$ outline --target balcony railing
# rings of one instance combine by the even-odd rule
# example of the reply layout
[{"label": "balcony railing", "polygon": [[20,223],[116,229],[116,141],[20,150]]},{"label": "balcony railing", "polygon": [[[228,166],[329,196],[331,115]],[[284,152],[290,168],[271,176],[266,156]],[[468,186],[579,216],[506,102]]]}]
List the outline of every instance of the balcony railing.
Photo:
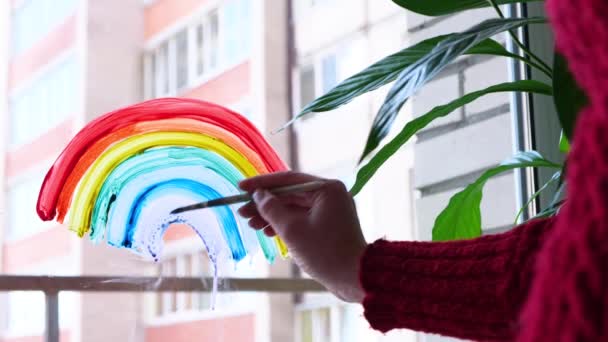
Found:
[{"label": "balcony railing", "polygon": [[[46,306],[45,319],[45,342],[59,342],[59,309],[58,294],[62,291],[93,292],[212,292],[213,279],[208,277],[200,278],[160,277],[114,277],[92,276],[24,276],[0,275],[0,291],[42,291],[45,295]],[[223,292],[245,292],[288,293],[323,292],[327,290],[318,283],[310,279],[292,278],[221,278],[216,291]]]}]

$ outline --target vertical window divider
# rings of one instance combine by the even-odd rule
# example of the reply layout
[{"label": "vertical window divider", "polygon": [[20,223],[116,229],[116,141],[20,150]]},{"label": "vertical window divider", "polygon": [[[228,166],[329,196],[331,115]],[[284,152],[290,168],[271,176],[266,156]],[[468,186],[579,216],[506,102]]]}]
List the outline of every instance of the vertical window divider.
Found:
[{"label": "vertical window divider", "polygon": [[197,55],[198,51],[196,41],[196,30],[199,23],[195,22],[191,24],[187,27],[188,43],[188,86],[191,87],[195,85],[197,77]]},{"label": "vertical window divider", "polygon": [[[175,271],[176,276],[181,277],[188,276],[188,270],[186,270],[186,262],[185,258],[189,256],[187,254],[183,255],[177,255],[175,259],[176,261],[175,265],[176,269]],[[177,312],[183,312],[186,308],[186,292],[177,292],[176,297],[176,308]]]},{"label": "vertical window divider", "polygon": [[168,95],[172,96],[176,96],[177,82],[177,46],[176,37],[172,37],[168,42],[168,57],[167,74],[169,82],[169,88]]}]

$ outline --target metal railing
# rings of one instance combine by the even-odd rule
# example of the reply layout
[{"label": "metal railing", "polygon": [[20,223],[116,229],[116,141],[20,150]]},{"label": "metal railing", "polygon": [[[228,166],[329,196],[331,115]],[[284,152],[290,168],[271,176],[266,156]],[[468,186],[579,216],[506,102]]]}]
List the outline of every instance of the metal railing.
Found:
[{"label": "metal railing", "polygon": [[[40,291],[44,293],[46,305],[45,318],[45,342],[59,342],[59,306],[58,293],[64,291],[91,292],[211,292],[213,288],[213,279],[209,277],[197,278],[167,277],[117,277],[95,276],[26,276],[0,275],[0,292],[13,291]],[[323,292],[327,290],[323,286],[311,279],[291,278],[221,278],[217,285],[217,292],[249,292],[282,293]]]}]

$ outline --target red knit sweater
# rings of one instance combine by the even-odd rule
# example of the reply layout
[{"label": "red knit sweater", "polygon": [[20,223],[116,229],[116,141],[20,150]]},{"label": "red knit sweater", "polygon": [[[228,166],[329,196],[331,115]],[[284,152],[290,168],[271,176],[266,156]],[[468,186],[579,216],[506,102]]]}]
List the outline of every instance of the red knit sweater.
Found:
[{"label": "red knit sweater", "polygon": [[472,240],[442,243],[377,241],[369,246],[361,261],[361,283],[366,292],[364,303],[366,318],[374,328],[384,332],[396,328],[405,328],[476,340],[515,341],[608,341],[608,0],[546,0],[560,51],[566,56],[577,80],[589,96],[590,106],[581,113],[575,134],[567,175],[569,191],[567,203],[555,218],[527,223],[507,233]]}]

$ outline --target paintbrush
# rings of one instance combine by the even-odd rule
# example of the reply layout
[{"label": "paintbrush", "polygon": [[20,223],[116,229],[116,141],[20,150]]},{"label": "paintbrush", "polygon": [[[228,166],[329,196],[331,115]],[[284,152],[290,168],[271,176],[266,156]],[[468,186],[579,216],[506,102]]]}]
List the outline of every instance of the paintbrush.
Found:
[{"label": "paintbrush", "polygon": [[[248,193],[242,193],[244,194],[235,195],[211,200],[190,205],[178,208],[172,211],[171,214],[175,214],[195,210],[238,203],[252,201],[252,196]],[[302,192],[317,190],[325,184],[326,181],[320,180],[304,183],[291,185],[269,189],[267,190],[275,195],[279,195]]]}]

